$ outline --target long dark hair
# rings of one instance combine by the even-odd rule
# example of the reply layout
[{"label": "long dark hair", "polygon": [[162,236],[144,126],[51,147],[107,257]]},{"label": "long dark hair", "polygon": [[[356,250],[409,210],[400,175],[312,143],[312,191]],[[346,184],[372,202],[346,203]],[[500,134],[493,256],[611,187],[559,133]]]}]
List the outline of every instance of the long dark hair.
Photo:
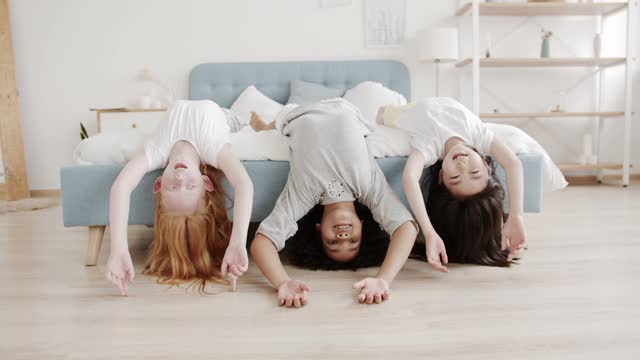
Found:
[{"label": "long dark hair", "polygon": [[372,214],[366,206],[355,202],[355,207],[358,217],[363,221],[361,247],[357,256],[351,262],[338,262],[328,257],[323,247],[321,235],[316,229],[316,224],[321,222],[324,206],[317,205],[298,221],[298,231],[294,236],[287,240],[286,245],[281,254],[284,261],[292,265],[312,270],[352,270],[380,265],[384,259],[390,240],[389,236],[373,218]]},{"label": "long dark hair", "polygon": [[442,166],[441,160],[427,169],[421,180],[421,185],[424,193],[427,188],[429,193],[425,197],[425,204],[429,218],[435,230],[442,239],[445,245],[448,258],[450,262],[505,267],[510,265],[508,258],[509,250],[501,250],[501,241],[502,225],[505,219],[503,204],[505,196],[504,190],[496,175],[494,161],[489,157],[484,157],[490,169],[489,179],[486,188],[477,194],[463,198],[455,198],[444,184],[439,184],[439,176]]}]

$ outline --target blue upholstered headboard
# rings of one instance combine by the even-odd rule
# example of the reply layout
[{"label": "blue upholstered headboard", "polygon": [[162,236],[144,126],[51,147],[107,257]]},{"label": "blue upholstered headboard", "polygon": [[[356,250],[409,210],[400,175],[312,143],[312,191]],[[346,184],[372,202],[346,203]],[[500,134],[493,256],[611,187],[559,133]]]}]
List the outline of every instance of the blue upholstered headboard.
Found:
[{"label": "blue upholstered headboard", "polygon": [[189,100],[200,100],[207,99],[212,100],[222,107],[229,107],[247,86],[254,85],[263,93],[270,98],[282,104],[286,103],[289,97],[290,80],[297,79],[322,84],[329,87],[346,90],[364,81],[374,81],[402,94],[410,101],[411,90],[409,73],[407,67],[398,61],[382,60],[366,60],[362,61],[324,61],[290,62],[234,63],[210,63],[197,65],[190,74],[189,87]]}]

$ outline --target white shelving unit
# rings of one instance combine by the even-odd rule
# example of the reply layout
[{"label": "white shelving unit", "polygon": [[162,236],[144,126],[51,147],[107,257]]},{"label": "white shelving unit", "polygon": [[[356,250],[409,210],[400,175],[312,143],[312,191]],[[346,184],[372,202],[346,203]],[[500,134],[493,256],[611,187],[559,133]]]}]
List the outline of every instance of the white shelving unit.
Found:
[{"label": "white shelving unit", "polygon": [[[596,171],[599,181],[603,176],[603,170],[616,170],[621,172],[623,186],[628,186],[630,171],[631,130],[632,114],[631,110],[632,80],[632,46],[636,40],[634,31],[636,20],[634,14],[638,6],[637,0],[619,2],[571,3],[559,2],[485,3],[478,0],[463,1],[456,12],[456,16],[470,16],[472,33],[472,57],[462,59],[455,64],[459,68],[471,68],[473,81],[472,89],[473,111],[482,118],[487,120],[529,118],[555,118],[561,121],[565,118],[578,117],[589,117],[594,119],[594,132],[593,136],[596,155],[599,155],[602,126],[602,120],[608,118],[624,119],[623,157],[621,163],[599,163],[590,165],[570,164],[559,165],[564,172],[587,171]],[[626,57],[608,58],[604,57],[594,58],[481,58],[479,40],[480,18],[485,16],[514,17],[559,16],[590,16],[598,18],[600,31],[604,31],[604,21],[608,16],[625,10],[627,14],[626,35]],[[596,111],[567,112],[492,113],[480,113],[480,68],[550,68],[552,67],[584,67],[595,68],[599,77],[596,82]],[[624,108],[617,111],[601,111],[604,93],[602,84],[604,80],[603,73],[606,69],[613,66],[625,66],[625,97]]]}]

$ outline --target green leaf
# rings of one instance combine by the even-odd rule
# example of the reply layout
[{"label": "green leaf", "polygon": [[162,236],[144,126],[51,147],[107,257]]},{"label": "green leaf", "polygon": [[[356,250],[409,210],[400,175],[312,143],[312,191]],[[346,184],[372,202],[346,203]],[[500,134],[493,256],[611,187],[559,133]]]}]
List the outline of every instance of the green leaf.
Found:
[{"label": "green leaf", "polygon": [[86,130],[86,129],[82,123],[80,122],[81,133],[84,137],[81,136],[82,139],[87,138],[88,138],[88,134]]}]

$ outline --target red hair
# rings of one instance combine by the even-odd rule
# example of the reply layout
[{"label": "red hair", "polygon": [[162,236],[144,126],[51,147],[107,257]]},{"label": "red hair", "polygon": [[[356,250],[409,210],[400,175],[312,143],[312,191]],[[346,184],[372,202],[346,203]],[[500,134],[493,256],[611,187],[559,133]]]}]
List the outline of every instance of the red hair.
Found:
[{"label": "red hair", "polygon": [[203,166],[201,170],[210,178],[214,186],[214,190],[204,194],[204,205],[191,215],[180,215],[166,211],[163,207],[160,193],[158,193],[155,217],[154,240],[149,250],[147,261],[143,274],[158,277],[157,282],[163,284],[178,285],[189,282],[193,285],[198,285],[199,291],[203,293],[207,281],[223,282],[220,270],[223,257],[228,246],[232,227],[227,211],[227,197],[222,184],[222,172],[208,165]]}]

